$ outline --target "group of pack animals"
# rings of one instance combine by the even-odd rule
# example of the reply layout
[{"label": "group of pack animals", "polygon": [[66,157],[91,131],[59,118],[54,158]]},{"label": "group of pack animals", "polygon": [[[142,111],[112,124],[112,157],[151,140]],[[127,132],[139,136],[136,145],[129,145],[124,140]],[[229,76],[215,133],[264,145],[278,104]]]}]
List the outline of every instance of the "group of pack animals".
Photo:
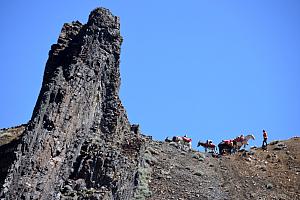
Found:
[{"label": "group of pack animals", "polygon": [[[207,140],[206,142],[199,141],[197,145],[197,147],[201,146],[204,147],[206,153],[207,152],[211,153],[215,153],[217,152],[217,148],[218,146],[219,154],[230,154],[235,152],[239,150],[244,146],[244,148],[248,145],[248,141],[251,139],[255,140],[254,134],[250,134],[245,136],[242,135],[235,138],[236,139],[223,140],[216,146],[211,140]],[[178,144],[181,148],[188,148],[190,151],[192,147],[192,139],[187,137],[186,135],[184,136],[175,136],[171,139],[170,140],[168,136],[165,140],[167,142],[174,142]]]}]

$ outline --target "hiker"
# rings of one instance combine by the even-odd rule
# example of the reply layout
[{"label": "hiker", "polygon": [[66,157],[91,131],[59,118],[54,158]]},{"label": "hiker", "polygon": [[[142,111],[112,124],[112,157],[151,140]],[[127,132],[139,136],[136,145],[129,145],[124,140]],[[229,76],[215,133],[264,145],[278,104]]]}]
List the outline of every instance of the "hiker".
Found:
[{"label": "hiker", "polygon": [[264,129],[263,131],[263,139],[262,148],[267,147],[267,142],[268,136],[266,131]]}]

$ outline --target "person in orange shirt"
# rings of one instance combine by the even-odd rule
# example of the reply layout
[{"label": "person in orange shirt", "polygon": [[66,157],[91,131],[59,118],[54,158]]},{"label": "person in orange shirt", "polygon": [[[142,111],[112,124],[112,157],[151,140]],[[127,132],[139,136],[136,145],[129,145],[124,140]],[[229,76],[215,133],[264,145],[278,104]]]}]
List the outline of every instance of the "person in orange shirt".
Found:
[{"label": "person in orange shirt", "polygon": [[267,147],[267,142],[268,136],[266,131],[264,129],[263,131],[263,142],[262,147]]}]

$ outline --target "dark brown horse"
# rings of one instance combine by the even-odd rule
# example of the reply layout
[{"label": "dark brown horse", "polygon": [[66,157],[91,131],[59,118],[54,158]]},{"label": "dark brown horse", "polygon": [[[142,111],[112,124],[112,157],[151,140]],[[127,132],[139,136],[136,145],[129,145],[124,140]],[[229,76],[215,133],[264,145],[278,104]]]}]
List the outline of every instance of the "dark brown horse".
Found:
[{"label": "dark brown horse", "polygon": [[233,140],[223,140],[222,142],[218,144],[219,154],[231,154],[233,149]]}]

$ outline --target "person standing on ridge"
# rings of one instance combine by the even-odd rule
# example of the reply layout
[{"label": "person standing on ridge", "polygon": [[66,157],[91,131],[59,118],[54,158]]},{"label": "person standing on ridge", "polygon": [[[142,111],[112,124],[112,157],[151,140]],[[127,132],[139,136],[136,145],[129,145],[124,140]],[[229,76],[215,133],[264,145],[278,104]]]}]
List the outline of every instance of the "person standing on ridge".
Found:
[{"label": "person standing on ridge", "polygon": [[268,136],[266,131],[264,129],[263,131],[263,141],[262,148],[267,147],[267,142]]}]

